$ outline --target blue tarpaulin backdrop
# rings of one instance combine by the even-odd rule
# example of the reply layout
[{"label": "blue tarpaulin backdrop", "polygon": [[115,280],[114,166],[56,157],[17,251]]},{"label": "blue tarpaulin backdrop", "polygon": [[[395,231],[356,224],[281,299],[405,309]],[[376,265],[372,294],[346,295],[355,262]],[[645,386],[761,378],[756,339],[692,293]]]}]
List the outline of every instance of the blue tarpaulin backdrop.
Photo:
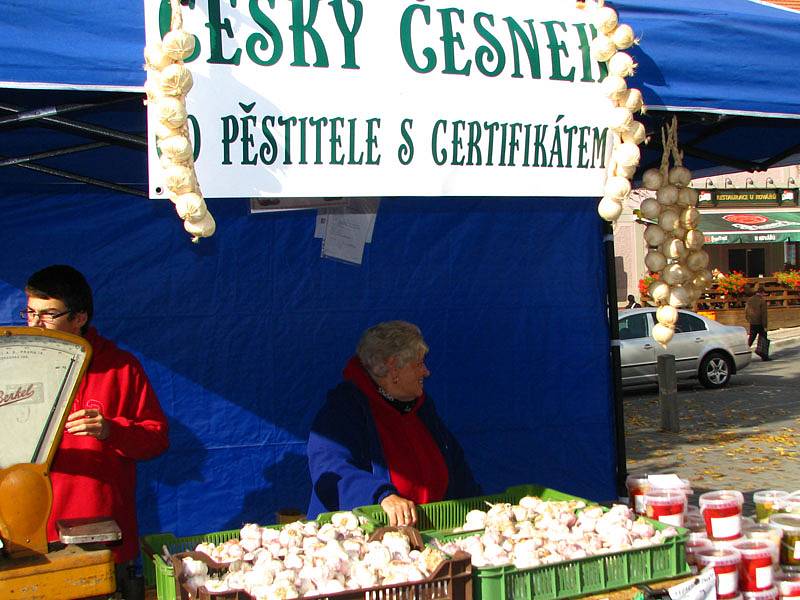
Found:
[{"label": "blue tarpaulin backdrop", "polygon": [[170,418],[172,447],[162,458],[140,465],[141,531],[171,530],[181,535],[237,527],[246,521],[272,522],[274,510],[283,506],[305,507],[310,486],[303,450],[310,422],[327,389],[336,384],[363,328],[378,321],[399,318],[419,323],[430,345],[428,390],[462,445],[487,492],[527,481],[602,500],[614,497],[614,461],[601,231],[594,200],[580,199],[383,199],[362,267],[320,259],[320,241],[314,238],[315,213],[306,211],[273,215],[250,215],[243,200],[215,201],[210,207],[218,222],[217,235],[196,245],[189,243],[170,204],[85,193],[71,195],[8,194],[2,198],[3,234],[0,238],[0,312],[6,320],[25,302],[21,289],[29,272],[55,261],[73,264],[86,274],[96,293],[96,323],[100,331],[140,356]]},{"label": "blue tarpaulin backdrop", "polygon": [[[488,492],[530,481],[603,501],[614,497],[615,453],[602,238],[595,199],[502,198],[384,198],[371,243],[360,268],[321,259],[312,212],[250,215],[243,199],[209,203],[219,227],[214,238],[190,245],[170,204],[93,188],[9,166],[0,169],[0,322],[9,324],[22,304],[24,281],[33,270],[58,261],[73,264],[87,275],[95,290],[98,329],[140,357],[170,417],[172,446],[163,457],[140,465],[139,509],[142,532],[169,531],[185,535],[236,527],[247,521],[271,522],[276,509],[286,506],[304,508],[310,488],[303,450],[309,424],[327,389],[336,384],[363,328],[380,320],[402,318],[420,324],[431,347],[428,388]],[[798,14],[749,0],[621,0],[612,4],[643,40],[632,52],[640,67],[630,86],[642,88],[646,104],[675,109],[778,117],[719,131],[701,147],[711,153],[723,149],[749,161],[773,155],[795,142],[800,104],[800,85],[795,63],[800,51]],[[97,90],[141,91],[144,36],[142,2],[0,0],[0,116],[19,110],[98,100]],[[145,189],[145,156],[128,145],[36,160],[41,163]],[[52,121],[32,127],[0,126],[0,159],[86,142],[82,135],[51,131]],[[145,115],[138,100],[99,115],[74,112],[70,117],[142,135]]]}]

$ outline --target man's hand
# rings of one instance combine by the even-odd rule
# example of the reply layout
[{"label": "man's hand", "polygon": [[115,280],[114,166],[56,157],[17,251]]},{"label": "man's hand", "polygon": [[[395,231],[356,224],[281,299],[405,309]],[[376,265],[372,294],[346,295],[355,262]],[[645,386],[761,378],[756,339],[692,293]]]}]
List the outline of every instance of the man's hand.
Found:
[{"label": "man's hand", "polygon": [[102,440],[106,439],[109,434],[109,424],[97,409],[83,409],[70,414],[67,420],[65,428],[67,432],[79,436],[90,436]]},{"label": "man's hand", "polygon": [[383,509],[387,514],[390,526],[409,525],[415,525],[417,521],[417,515],[414,502],[403,498],[397,495],[393,494],[386,497],[380,504]]}]

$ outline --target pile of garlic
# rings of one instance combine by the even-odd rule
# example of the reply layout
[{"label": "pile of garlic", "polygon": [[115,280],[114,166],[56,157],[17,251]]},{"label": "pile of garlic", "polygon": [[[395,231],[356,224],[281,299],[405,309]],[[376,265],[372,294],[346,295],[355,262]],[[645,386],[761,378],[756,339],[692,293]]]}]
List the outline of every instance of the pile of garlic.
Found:
[{"label": "pile of garlic", "polygon": [[194,36],[183,30],[180,0],[171,0],[172,17],[170,30],[161,41],[148,44],[144,51],[147,74],[145,88],[147,95],[146,103],[155,114],[158,124],[155,133],[162,166],[164,170],[164,182],[178,214],[184,221],[184,227],[195,243],[202,237],[210,237],[215,232],[216,224],[208,209],[201,193],[194,166],[193,148],[187,123],[186,96],[193,84],[191,72],[182,62],[193,53],[195,46]]},{"label": "pile of garlic", "polygon": [[187,557],[183,559],[183,568],[187,586],[194,590],[202,585],[210,592],[244,591],[258,600],[285,600],[304,596],[327,595],[347,590],[400,584],[424,580],[432,574],[447,557],[439,549],[428,547],[422,551],[412,549],[409,538],[400,531],[386,531],[380,541],[369,541],[356,516],[351,511],[332,514],[331,522],[321,526],[315,521],[290,523],[279,530],[248,523],[240,530],[240,539],[217,545],[204,543],[197,546],[196,551],[205,553],[216,562],[230,564],[222,576],[210,576],[206,563]]},{"label": "pile of garlic", "polygon": [[448,554],[461,550],[470,553],[473,567],[493,567],[513,564],[517,568],[523,569],[596,555],[661,544],[666,538],[676,535],[677,531],[670,526],[657,532],[649,521],[637,517],[630,508],[624,505],[615,505],[607,511],[598,506],[585,507],[582,502],[561,502],[545,501],[533,496],[520,499],[518,506],[505,503],[493,504],[488,511],[472,511],[467,514],[463,530],[483,529],[483,533],[439,543],[439,547]]},{"label": "pile of garlic", "polygon": [[633,74],[637,66],[630,54],[623,52],[636,42],[632,28],[628,25],[619,23],[617,13],[610,7],[603,6],[603,0],[596,0],[592,6],[592,20],[598,32],[591,44],[592,59],[607,64],[608,74],[600,84],[613,105],[609,115],[609,126],[613,133],[613,144],[603,196],[598,206],[598,212],[605,221],[616,222],[623,210],[623,202],[630,196],[632,179],[640,160],[639,144],[645,141],[646,133],[644,125],[633,118],[633,114],[644,110],[641,91],[627,87],[625,78]]},{"label": "pile of garlic", "polygon": [[[645,259],[645,265],[652,274],[658,274],[658,279],[649,286],[648,293],[658,307],[656,314],[658,323],[653,330],[653,338],[664,347],[672,338],[678,316],[677,308],[688,307],[694,304],[712,281],[712,275],[708,268],[709,256],[702,248],[704,244],[704,234],[698,229],[700,214],[697,208],[698,192],[689,187],[692,177],[691,172],[682,165],[682,154],[678,151],[677,136],[677,118],[671,124],[662,135],[663,154],[660,169],[648,169],[643,175],[643,184],[646,189],[656,192],[656,197],[643,200],[639,208],[640,216],[649,222],[644,232],[644,236],[648,249]],[[670,155],[675,164],[669,168]]]}]

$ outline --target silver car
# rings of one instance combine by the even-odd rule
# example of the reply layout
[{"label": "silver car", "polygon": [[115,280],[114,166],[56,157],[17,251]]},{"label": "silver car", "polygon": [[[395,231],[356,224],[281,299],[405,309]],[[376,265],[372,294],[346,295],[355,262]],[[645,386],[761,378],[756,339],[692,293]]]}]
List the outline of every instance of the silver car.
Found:
[{"label": "silver car", "polygon": [[619,310],[619,334],[621,349],[622,385],[627,386],[657,383],[657,361],[660,354],[674,354],[678,379],[698,378],[702,385],[709,388],[717,388],[727,385],[731,376],[748,365],[752,357],[750,348],[747,343],[748,333],[744,327],[725,325],[689,311],[679,310],[674,336],[665,349],[652,338],[651,333],[656,323],[655,316],[656,308],[646,308]]}]

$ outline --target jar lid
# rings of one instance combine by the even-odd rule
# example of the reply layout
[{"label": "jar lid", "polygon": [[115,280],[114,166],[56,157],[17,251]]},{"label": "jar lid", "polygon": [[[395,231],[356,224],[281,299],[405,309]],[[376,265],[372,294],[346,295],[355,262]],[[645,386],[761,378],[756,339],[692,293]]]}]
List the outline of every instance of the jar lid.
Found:
[{"label": "jar lid", "polygon": [[789,492],[781,490],[761,490],[753,493],[753,501],[756,503],[767,501],[773,501],[779,499],[783,499],[789,496]]},{"label": "jar lid", "polygon": [[626,478],[626,484],[644,484],[648,483],[648,475],[645,473],[631,473]]},{"label": "jar lid", "polygon": [[719,490],[717,491],[707,492],[701,495],[698,500],[701,511],[705,508],[722,508],[732,506],[741,506],[744,501],[744,497],[742,493],[737,490]]},{"label": "jar lid", "polygon": [[757,558],[767,558],[772,556],[772,544],[765,540],[744,539],[736,541],[732,546],[737,550],[746,558],[752,559]]},{"label": "jar lid", "polygon": [[730,548],[715,548],[708,550],[703,550],[695,554],[696,560],[703,565],[721,566],[736,565],[740,563],[741,557],[737,550]]},{"label": "jar lid", "polygon": [[800,515],[789,513],[775,513],[769,516],[769,523],[780,528],[787,533],[800,534]]},{"label": "jar lid", "polygon": [[747,591],[743,592],[743,596],[744,600],[770,600],[779,598],[779,593],[777,588],[773,587],[766,590],[756,591]]},{"label": "jar lid", "polygon": [[761,539],[772,536],[782,537],[783,531],[774,525],[769,523],[746,523],[742,522],[742,531],[748,537],[757,539]]},{"label": "jar lid", "polygon": [[684,504],[686,500],[685,494],[679,490],[669,490],[662,489],[658,490],[653,490],[649,491],[644,494],[644,505],[660,506],[673,505],[680,503]]}]

